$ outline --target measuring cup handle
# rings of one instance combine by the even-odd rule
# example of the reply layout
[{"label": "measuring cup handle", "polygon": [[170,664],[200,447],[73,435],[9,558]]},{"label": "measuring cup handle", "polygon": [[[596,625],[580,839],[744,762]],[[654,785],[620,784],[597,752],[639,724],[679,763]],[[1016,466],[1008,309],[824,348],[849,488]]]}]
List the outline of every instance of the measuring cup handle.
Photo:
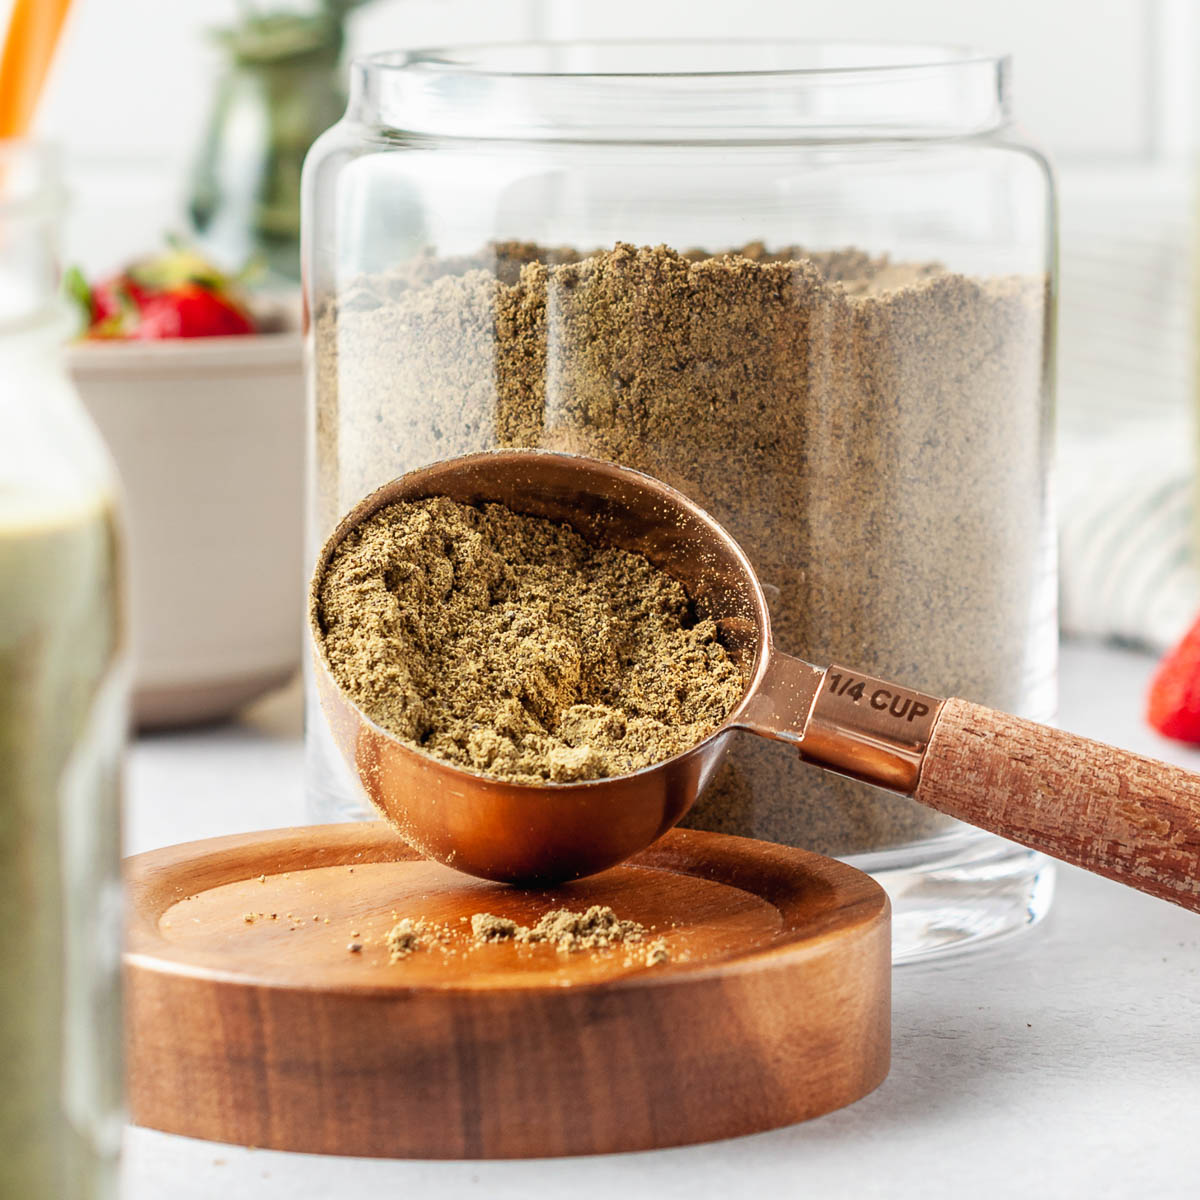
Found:
[{"label": "measuring cup handle", "polygon": [[925,747],[914,795],[919,802],[969,823],[1195,911],[1200,911],[1200,774],[961,700],[952,698],[941,705]]},{"label": "measuring cup handle", "polygon": [[755,700],[738,724],[757,733],[793,744],[806,761],[908,796],[943,813],[1196,911],[1200,911],[1200,775],[959,699],[944,700],[834,664],[824,671],[776,651]]}]

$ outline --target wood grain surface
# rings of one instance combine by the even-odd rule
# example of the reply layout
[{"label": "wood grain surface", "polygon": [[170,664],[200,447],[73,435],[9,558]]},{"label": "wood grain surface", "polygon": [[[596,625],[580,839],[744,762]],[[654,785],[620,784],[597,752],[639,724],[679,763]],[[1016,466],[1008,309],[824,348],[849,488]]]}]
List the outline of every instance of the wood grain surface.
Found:
[{"label": "wood grain surface", "polygon": [[[739,1135],[813,1117],[851,1102],[875,1088],[886,1075],[890,1048],[890,916],[886,894],[866,876],[842,864],[794,849],[695,831],[674,831],[627,865],[550,891],[521,890],[481,881],[421,859],[381,823],[284,830],[170,847],[128,862],[130,921],[126,959],[129,1092],[134,1121],[173,1133],[296,1151],[394,1157],[522,1157],[636,1150]],[[673,961],[653,968],[625,951],[560,953],[549,945],[471,945],[465,935],[391,965],[383,940],[396,916],[419,917],[452,928],[481,910],[529,924],[551,908],[607,904],[665,939]]]},{"label": "wood grain surface", "polygon": [[944,813],[1193,910],[1200,911],[1200,775],[1100,743],[953,698],[945,702],[924,758],[916,799]]}]

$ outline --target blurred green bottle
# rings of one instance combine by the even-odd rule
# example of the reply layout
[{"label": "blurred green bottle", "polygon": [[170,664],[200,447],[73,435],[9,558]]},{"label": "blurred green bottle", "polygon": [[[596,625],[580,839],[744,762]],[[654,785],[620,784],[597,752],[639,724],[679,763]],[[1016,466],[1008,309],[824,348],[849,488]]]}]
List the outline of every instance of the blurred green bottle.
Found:
[{"label": "blurred green bottle", "polygon": [[263,11],[247,3],[240,23],[216,34],[228,58],[194,170],[188,212],[198,238],[212,254],[230,266],[257,256],[277,283],[299,279],[300,179],[305,154],[316,137],[340,118],[345,105],[342,64],[346,22],[350,12],[369,0],[320,0],[311,11]]}]

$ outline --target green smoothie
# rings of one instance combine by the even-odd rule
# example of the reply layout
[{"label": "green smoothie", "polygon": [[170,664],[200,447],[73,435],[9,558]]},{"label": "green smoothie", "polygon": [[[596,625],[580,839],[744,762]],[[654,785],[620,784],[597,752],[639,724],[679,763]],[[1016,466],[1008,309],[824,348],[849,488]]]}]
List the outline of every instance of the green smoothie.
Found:
[{"label": "green smoothie", "polygon": [[123,709],[118,667],[121,645],[116,548],[111,504],[105,496],[69,505],[8,492],[0,485],[0,1069],[0,1196],[32,1200],[72,1200],[115,1195],[112,1154],[119,1129],[120,1066],[118,861],[119,855],[118,773]]}]

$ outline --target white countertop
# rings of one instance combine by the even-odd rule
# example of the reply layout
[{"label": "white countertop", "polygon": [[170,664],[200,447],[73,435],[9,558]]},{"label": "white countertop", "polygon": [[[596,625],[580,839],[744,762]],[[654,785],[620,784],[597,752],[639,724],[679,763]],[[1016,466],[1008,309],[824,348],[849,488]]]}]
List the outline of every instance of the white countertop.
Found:
[{"label": "white countertop", "polygon": [[[945,962],[899,969],[894,977],[894,1062],[884,1086],[852,1107],[804,1125],[721,1143],[635,1155],[519,1162],[432,1162],[343,1159],[256,1151],[132,1129],[127,1140],[125,1200],[392,1200],[397,1197],[604,1198],[736,1197],[753,1193],[839,1200],[1034,1197],[1159,1200],[1200,1197],[1200,917],[1076,870],[1061,867],[1055,910],[1043,926],[1001,946]],[[171,842],[303,822],[301,751],[294,691],[260,705],[238,724],[142,739],[132,751],[127,848],[135,852]],[[1155,738],[1139,715],[1151,659],[1119,650],[1072,646],[1063,655],[1061,724],[1068,729],[1200,769],[1200,753]]]}]

